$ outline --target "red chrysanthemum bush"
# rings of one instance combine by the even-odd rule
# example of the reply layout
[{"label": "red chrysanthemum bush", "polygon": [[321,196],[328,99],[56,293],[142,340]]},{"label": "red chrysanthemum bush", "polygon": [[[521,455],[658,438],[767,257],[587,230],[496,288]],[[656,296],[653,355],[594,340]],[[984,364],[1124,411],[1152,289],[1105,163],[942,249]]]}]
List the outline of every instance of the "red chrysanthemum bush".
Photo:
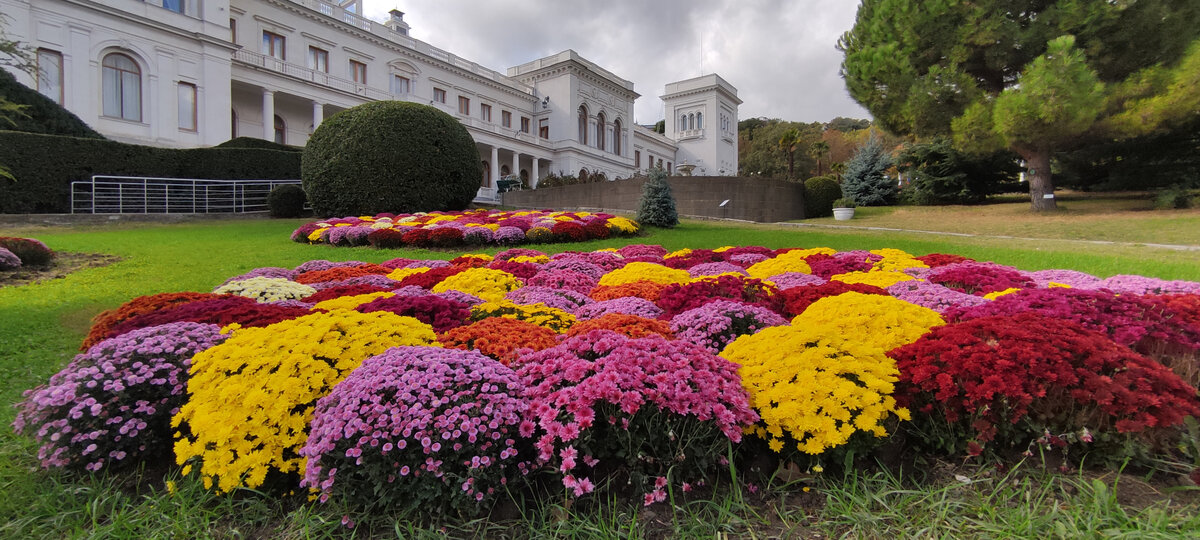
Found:
[{"label": "red chrysanthemum bush", "polygon": [[832,281],[818,285],[801,286],[789,288],[780,292],[784,306],[785,314],[791,316],[799,315],[813,303],[822,298],[839,295],[848,292],[857,292],[865,294],[888,295],[885,289],[871,285],[863,284],[850,284],[837,281]]},{"label": "red chrysanthemum bush", "polygon": [[471,315],[470,306],[456,301],[432,295],[425,296],[398,296],[378,298],[370,302],[360,305],[355,308],[358,312],[367,313],[377,311],[387,311],[400,316],[410,316],[432,326],[435,332],[442,333],[463,325]]},{"label": "red chrysanthemum bush", "polygon": [[656,334],[671,340],[675,338],[668,322],[663,320],[650,319],[634,315],[619,313],[609,313],[593,319],[578,322],[569,329],[566,335],[570,337],[588,333],[594,330],[610,330],[634,338],[640,338]]},{"label": "red chrysanthemum bush", "polygon": [[315,270],[302,273],[297,276],[294,281],[304,284],[308,284],[331,281],[339,281],[357,277],[361,277],[371,275],[386,275],[393,270],[381,265],[373,264],[363,264],[365,265],[332,268],[324,270]]},{"label": "red chrysanthemum bush", "polygon": [[670,268],[681,269],[687,269],[699,264],[725,261],[723,254],[707,249],[696,249],[685,255],[667,258],[664,261],[664,265]]},{"label": "red chrysanthemum bush", "polygon": [[1147,434],[1139,440],[1148,442],[1171,428],[1179,426],[1188,415],[1200,415],[1196,390],[1167,368],[1075,323],[1030,313],[1007,316],[994,316],[938,327],[915,342],[888,352],[897,362],[901,377],[896,390],[897,399],[914,411],[914,420],[921,428],[910,430],[917,440],[930,448],[978,454],[984,444],[1011,449],[1024,449],[1046,434],[1082,433],[1084,438],[1094,435],[1097,441],[1119,442],[1123,434]]},{"label": "red chrysanthemum bush", "polygon": [[1035,281],[1012,268],[990,263],[961,262],[942,266],[929,273],[928,280],[957,291],[980,296],[1013,288],[1025,289],[1036,287]]},{"label": "red chrysanthemum bush", "polygon": [[402,279],[398,284],[397,288],[414,285],[427,289],[431,289],[436,285],[447,278],[469,269],[465,266],[450,266],[448,267],[434,268],[424,272],[407,276]]},{"label": "red chrysanthemum bush", "polygon": [[385,249],[406,247],[404,240],[404,232],[396,229],[379,229],[368,233],[367,238],[368,243],[373,247],[381,249]]},{"label": "red chrysanthemum bush", "polygon": [[659,317],[668,320],[679,314],[719,299],[727,299],[768,309],[785,316],[784,301],[777,288],[758,279],[731,275],[723,275],[704,279],[685,284],[670,284],[662,291],[656,303],[665,312]]},{"label": "red chrysanthemum bush", "polygon": [[548,328],[524,321],[505,317],[490,317],[474,323],[449,330],[439,336],[439,341],[447,348],[476,350],[485,355],[507,365],[524,349],[533,352],[556,346],[558,333]]},{"label": "red chrysanthemum bush", "polygon": [[93,324],[80,347],[80,351],[85,351],[109,336],[113,327],[122,322],[138,315],[150,313],[169,306],[190,302],[220,298],[227,298],[234,295],[191,292],[180,292],[176,293],[162,293],[138,297],[123,304],[116,309],[102,312],[93,318]]},{"label": "red chrysanthemum bush", "polygon": [[109,337],[114,337],[137,329],[177,322],[189,322],[213,324],[223,327],[235,323],[242,327],[260,327],[310,314],[309,309],[260,303],[248,298],[240,297],[218,298],[180,304],[149,313],[136,316],[117,325],[110,331]]},{"label": "red chrysanthemum bush", "polygon": [[583,225],[575,222],[559,222],[553,226],[551,230],[558,241],[581,241],[589,239],[588,234]]},{"label": "red chrysanthemum bush", "polygon": [[975,262],[975,260],[963,256],[952,254],[933,253],[916,257],[915,259],[923,262],[931,268],[935,268],[951,264],[963,262]]},{"label": "red chrysanthemum bush", "polygon": [[534,263],[495,260],[488,264],[487,268],[504,271],[509,273],[516,277],[523,279],[531,278],[539,273],[539,265]]},{"label": "red chrysanthemum bush", "polygon": [[638,281],[617,285],[599,285],[590,290],[589,296],[595,300],[600,301],[626,297],[637,297],[652,301],[657,301],[667,284],[645,281]]},{"label": "red chrysanthemum bush", "polygon": [[357,284],[355,285],[341,285],[324,289],[302,299],[302,301],[315,304],[323,301],[346,296],[353,296],[388,291],[389,289],[375,285],[363,284]]}]

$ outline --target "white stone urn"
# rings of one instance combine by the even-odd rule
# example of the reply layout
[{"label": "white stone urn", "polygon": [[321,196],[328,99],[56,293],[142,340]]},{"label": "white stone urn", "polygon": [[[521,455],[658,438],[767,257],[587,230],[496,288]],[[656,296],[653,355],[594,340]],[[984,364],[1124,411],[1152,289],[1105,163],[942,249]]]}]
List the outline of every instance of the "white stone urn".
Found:
[{"label": "white stone urn", "polygon": [[851,207],[852,208],[833,208],[833,213],[835,220],[842,221],[851,220],[855,212],[855,208]]}]

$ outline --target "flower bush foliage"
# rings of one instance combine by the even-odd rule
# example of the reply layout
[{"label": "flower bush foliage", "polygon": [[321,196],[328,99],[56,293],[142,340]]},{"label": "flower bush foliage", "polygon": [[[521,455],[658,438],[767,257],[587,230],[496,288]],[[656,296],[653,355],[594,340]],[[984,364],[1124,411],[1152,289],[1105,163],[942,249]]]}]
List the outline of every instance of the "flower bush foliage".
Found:
[{"label": "flower bush foliage", "polygon": [[399,214],[380,213],[374,216],[349,217],[328,219],[303,225],[291,234],[291,239],[296,242],[342,246],[371,245],[378,248],[426,247],[451,247],[463,245],[512,245],[516,244],[579,241],[637,235],[641,226],[635,221],[605,213],[536,211],[526,210],[515,212],[479,209],[454,212]]},{"label": "flower bush foliage", "polygon": [[[669,485],[696,482],[718,472],[728,452],[776,451],[782,459],[813,463],[877,444],[884,435],[902,428],[917,445],[945,452],[1016,448],[1063,433],[1144,449],[1141,455],[1172,452],[1185,416],[1200,414],[1195,392],[1200,379],[1200,284],[1130,276],[1103,278],[1061,269],[1030,272],[946,254],[914,255],[898,250],[771,249],[755,246],[668,250],[660,246],[635,244],[589,252],[546,253],[521,247],[442,260],[392,259],[383,263],[310,261],[293,268],[265,267],[229,278],[212,293],[178,292],[141,297],[96,317],[77,359],[47,385],[28,392],[13,427],[38,439],[43,466],[88,470],[124,468],[174,450],[174,461],[209,487],[224,493],[243,486],[274,494],[308,486],[313,497],[357,506],[408,505],[471,514],[490,506],[506,484],[529,475],[547,475],[572,498],[607,487],[639,491],[647,504],[664,501]],[[495,223],[473,225],[448,214],[332,220],[296,231],[303,240],[339,244],[460,245],[473,236],[498,244],[527,242],[530,229],[548,239],[637,229],[615,218],[575,228],[576,217],[512,213]],[[757,442],[732,446],[746,432]]]}]

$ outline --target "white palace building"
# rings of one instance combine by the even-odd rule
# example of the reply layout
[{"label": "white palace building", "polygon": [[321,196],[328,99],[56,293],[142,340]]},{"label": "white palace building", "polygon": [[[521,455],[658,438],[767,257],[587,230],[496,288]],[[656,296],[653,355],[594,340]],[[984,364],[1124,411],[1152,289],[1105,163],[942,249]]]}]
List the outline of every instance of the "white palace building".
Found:
[{"label": "white palace building", "polygon": [[411,37],[402,12],[394,11],[384,25],[362,16],[362,0],[0,0],[0,19],[8,38],[36,50],[38,77],[17,73],[19,79],[67,108],[105,136],[124,142],[169,147],[213,146],[239,135],[302,146],[321,120],[343,109],[374,100],[400,100],[430,104],[456,117],[474,137],[485,167],[478,200],[495,201],[498,179],[513,173],[534,184],[548,174],[602,173],[608,178],[625,177],[654,166],[712,176],[737,174],[737,90],[715,73],[668,84],[663,95],[665,136],[634,123],[635,85],[569,50],[497,72]]}]

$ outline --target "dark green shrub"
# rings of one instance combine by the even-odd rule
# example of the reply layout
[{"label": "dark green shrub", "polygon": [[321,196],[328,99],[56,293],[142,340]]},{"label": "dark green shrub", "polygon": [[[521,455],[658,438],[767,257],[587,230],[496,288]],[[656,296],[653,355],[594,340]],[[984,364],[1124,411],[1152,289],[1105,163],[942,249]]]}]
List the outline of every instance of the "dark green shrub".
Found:
[{"label": "dark green shrub", "polygon": [[909,183],[904,188],[902,194],[906,201],[919,205],[964,204],[976,204],[982,202],[990,195],[1021,190],[1017,180],[1020,168],[1017,164],[1017,156],[1007,151],[981,156],[965,154],[955,149],[949,140],[940,138],[929,142],[908,145],[899,155],[897,161],[900,169],[909,175]]},{"label": "dark green shrub", "polygon": [[24,132],[98,139],[105,139],[75,115],[42,94],[18,82],[14,75],[0,68],[0,97],[12,103],[23,106],[22,112],[10,115],[15,124],[3,123],[0,129]]},{"label": "dark green shrub", "polygon": [[93,175],[108,175],[211,179],[296,179],[300,177],[300,156],[299,152],[241,148],[216,148],[170,149],[127,144],[109,140],[56,136],[0,130],[0,160],[12,173],[17,182],[0,182],[0,213],[70,213],[70,182],[88,180]]},{"label": "dark green shrub", "polygon": [[0,248],[7,249],[19,258],[23,266],[44,266],[49,265],[54,258],[55,254],[44,244],[37,240],[27,238],[9,237],[0,237]]},{"label": "dark green shrub", "polygon": [[811,178],[805,181],[805,218],[826,217],[832,215],[833,201],[842,197],[843,193],[839,183],[834,175],[825,175]]},{"label": "dark green shrub", "polygon": [[643,185],[643,192],[639,202],[639,209],[636,220],[642,225],[646,225],[667,228],[672,228],[678,224],[678,216],[675,202],[670,185],[666,182],[667,174],[664,170],[656,168],[650,172],[648,181]]},{"label": "dark green shrub", "polygon": [[873,206],[891,205],[895,203],[898,191],[896,182],[885,173],[892,165],[891,157],[881,143],[873,134],[866,144],[858,150],[847,164],[843,177],[842,188],[844,196],[855,200],[858,205]]},{"label": "dark green shrub", "polygon": [[304,212],[304,206],[307,200],[306,194],[301,187],[293,184],[286,184],[275,187],[268,195],[267,202],[269,216],[277,218],[291,218],[300,217]]},{"label": "dark green shrub", "polygon": [[321,216],[371,215],[384,212],[405,213],[424,211],[465,209],[477,194],[483,172],[479,153],[467,129],[450,115],[427,105],[394,101],[382,101],[364,104],[345,110],[326,119],[310,138],[302,154],[302,175],[303,185],[314,211]]},{"label": "dark green shrub", "polygon": [[1155,196],[1154,207],[1158,209],[1187,209],[1193,206],[1196,196],[1184,185],[1178,184],[1158,191]]},{"label": "dark green shrub", "polygon": [[233,148],[274,150],[292,152],[301,152],[304,148],[251,137],[238,137],[222,143],[215,146],[218,148]]}]

